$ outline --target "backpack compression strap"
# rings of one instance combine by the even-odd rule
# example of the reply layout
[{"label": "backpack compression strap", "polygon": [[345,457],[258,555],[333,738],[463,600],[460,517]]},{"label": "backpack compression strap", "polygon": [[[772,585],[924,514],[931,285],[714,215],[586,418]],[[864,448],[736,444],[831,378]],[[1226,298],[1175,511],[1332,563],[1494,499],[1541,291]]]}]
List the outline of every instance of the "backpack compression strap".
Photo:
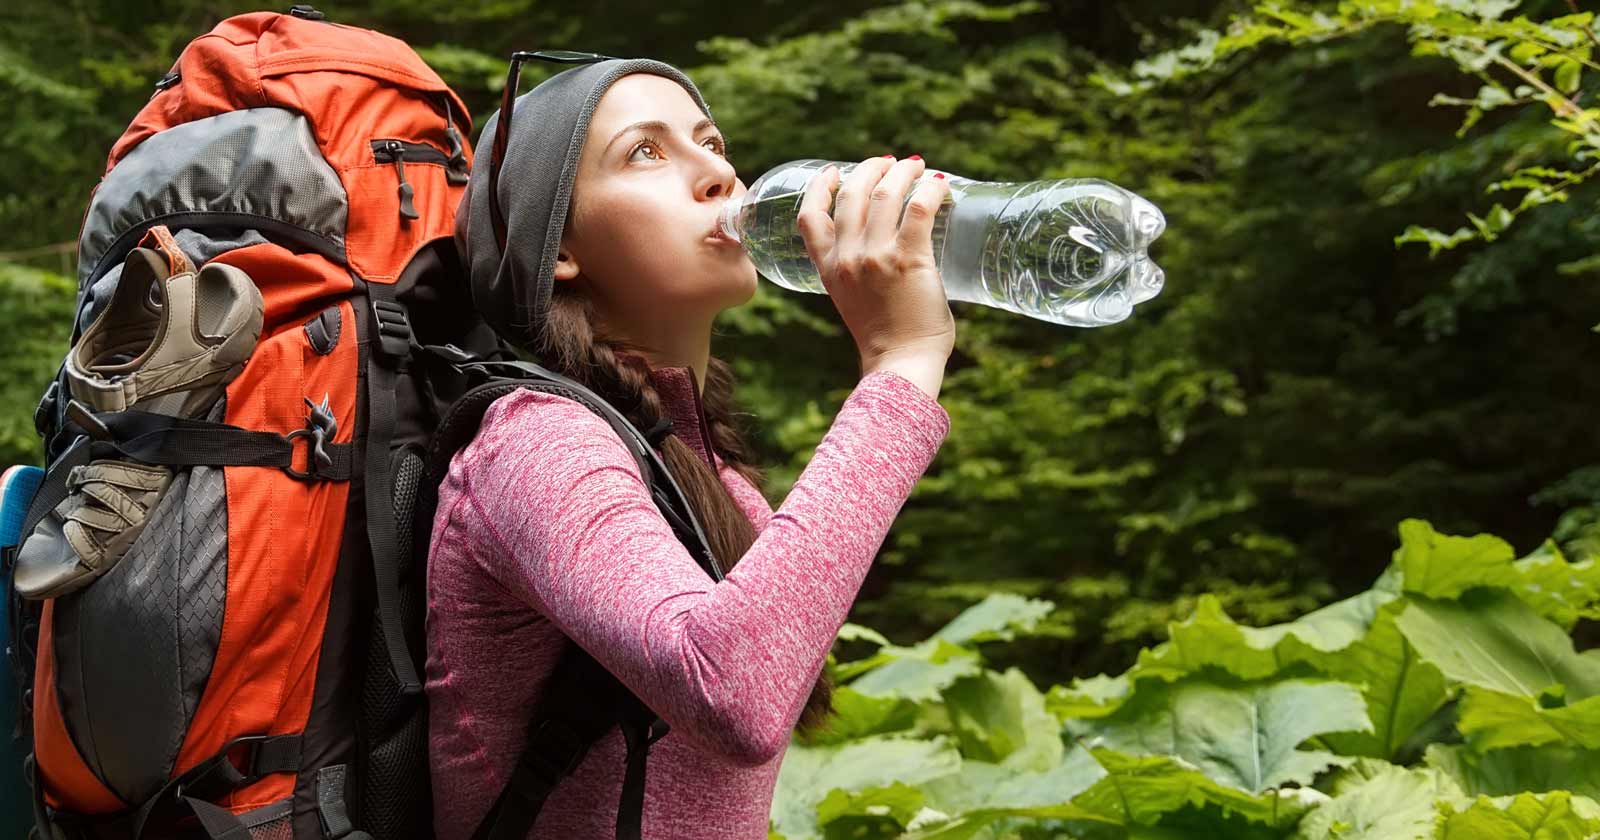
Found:
[{"label": "backpack compression strap", "polygon": [[[535,717],[530,723],[528,739],[504,789],[474,833],[473,840],[523,840],[555,787],[576,769],[591,746],[617,725],[621,728],[627,748],[627,763],[616,827],[617,840],[636,840],[640,838],[646,763],[649,747],[668,732],[667,724],[581,648],[569,641]],[[436,485],[443,480],[452,456],[473,438],[490,403],[522,387],[575,399],[608,421],[635,459],[657,505],[680,540],[714,581],[723,578],[684,494],[645,435],[604,400],[578,382],[528,362],[467,362],[451,359],[459,371],[484,382],[470,390],[451,407],[434,438],[429,456],[430,481]],[[442,347],[435,354],[450,355]]]}]

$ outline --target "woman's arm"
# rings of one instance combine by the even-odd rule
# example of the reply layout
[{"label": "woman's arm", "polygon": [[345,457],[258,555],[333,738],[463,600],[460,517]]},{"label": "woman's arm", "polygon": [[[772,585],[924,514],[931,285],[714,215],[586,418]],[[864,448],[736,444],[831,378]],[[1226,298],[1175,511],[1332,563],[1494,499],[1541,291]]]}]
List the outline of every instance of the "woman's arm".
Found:
[{"label": "woman's arm", "polygon": [[677,731],[747,764],[764,763],[781,752],[859,587],[895,516],[948,432],[950,418],[938,402],[900,374],[886,371],[866,376],[846,401],[808,466],[736,568],[717,585],[697,566],[653,504],[634,462],[606,422],[573,400],[521,390],[491,405],[478,438],[453,463],[479,521],[499,551],[482,553],[487,573],[544,615],[618,677]]}]

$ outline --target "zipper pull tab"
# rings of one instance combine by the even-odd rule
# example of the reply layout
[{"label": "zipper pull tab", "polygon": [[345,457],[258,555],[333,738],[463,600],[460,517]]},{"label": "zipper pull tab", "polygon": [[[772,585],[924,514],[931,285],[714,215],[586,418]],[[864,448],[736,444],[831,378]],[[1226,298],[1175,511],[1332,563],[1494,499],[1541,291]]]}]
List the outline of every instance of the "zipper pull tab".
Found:
[{"label": "zipper pull tab", "polygon": [[399,181],[400,214],[406,219],[417,219],[421,217],[414,206],[414,188],[406,179],[403,160],[404,154],[404,146],[398,141],[391,141],[387,146],[393,158]]},{"label": "zipper pull tab", "polygon": [[464,141],[453,121],[453,110],[447,98],[445,104],[446,122],[447,122],[445,134],[450,148],[450,153],[446,166],[447,182],[454,185],[466,184],[469,180],[469,170],[464,151]]}]

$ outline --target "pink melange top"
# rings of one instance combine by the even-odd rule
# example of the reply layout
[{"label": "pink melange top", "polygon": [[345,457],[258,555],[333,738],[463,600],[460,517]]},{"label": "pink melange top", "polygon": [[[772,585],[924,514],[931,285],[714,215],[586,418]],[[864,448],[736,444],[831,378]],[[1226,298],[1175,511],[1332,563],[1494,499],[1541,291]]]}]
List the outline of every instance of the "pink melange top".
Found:
[{"label": "pink melange top", "polygon": [[[426,670],[436,836],[441,840],[467,839],[498,795],[525,742],[526,728],[567,636],[585,648],[670,725],[670,733],[650,749],[641,828],[650,839],[765,840],[777,773],[796,721],[872,561],[897,514],[949,431],[949,417],[940,404],[898,373],[878,371],[859,381],[782,505],[774,512],[758,490],[713,454],[693,372],[686,366],[651,370],[678,437],[711,462],[760,535],[723,582],[715,583],[695,563],[656,508],[630,455],[605,421],[572,399],[520,390],[491,405],[475,440],[455,456],[441,489],[429,560]],[[530,836],[574,840],[612,839],[625,765],[621,733],[613,729],[547,801]]]}]

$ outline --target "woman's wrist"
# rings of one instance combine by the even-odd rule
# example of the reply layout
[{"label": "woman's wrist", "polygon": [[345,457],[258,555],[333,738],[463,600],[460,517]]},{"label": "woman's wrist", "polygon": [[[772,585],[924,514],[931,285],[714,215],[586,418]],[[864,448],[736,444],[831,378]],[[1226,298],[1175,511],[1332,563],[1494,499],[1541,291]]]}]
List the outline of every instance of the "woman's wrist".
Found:
[{"label": "woman's wrist", "polygon": [[910,381],[931,398],[937,399],[942,383],[948,356],[935,351],[917,350],[884,353],[871,359],[862,359],[862,377],[881,371],[890,371]]}]

